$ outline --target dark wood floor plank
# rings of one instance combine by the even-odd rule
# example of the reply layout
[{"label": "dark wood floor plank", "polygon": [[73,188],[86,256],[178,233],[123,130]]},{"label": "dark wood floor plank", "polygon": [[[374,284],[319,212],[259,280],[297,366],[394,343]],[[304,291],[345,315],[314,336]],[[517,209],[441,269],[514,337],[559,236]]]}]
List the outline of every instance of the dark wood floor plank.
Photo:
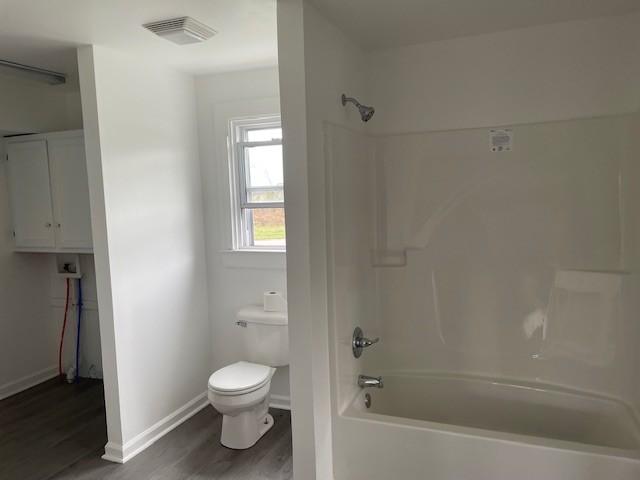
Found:
[{"label": "dark wood floor plank", "polygon": [[233,450],[220,445],[222,416],[209,406],[156,442],[124,465],[115,464],[101,459],[106,438],[106,428],[102,382],[86,380],[76,385],[68,385],[53,379],[0,402],[0,480],[290,480],[292,467],[290,413],[282,410],[271,409],[276,423],[255,446],[246,450]]},{"label": "dark wood floor plank", "polygon": [[178,462],[195,450],[201,447],[208,440],[214,428],[221,428],[221,416],[212,408],[207,407],[196,415],[198,421],[187,421],[128,462],[119,469],[106,476],[104,480],[119,480],[123,478],[178,478],[164,473],[171,471],[174,464]]},{"label": "dark wood floor plank", "polygon": [[[219,435],[216,434],[211,436],[207,442],[200,448],[195,450],[182,461],[174,465],[171,471],[166,472],[168,478],[177,478],[186,480],[221,479],[225,473],[236,460],[238,455],[237,451],[228,449],[220,444],[219,439]],[[163,477],[157,477],[153,480],[159,480]]]},{"label": "dark wood floor plank", "polygon": [[289,412],[277,411],[272,411],[275,423],[273,427],[260,439],[256,445],[249,449],[238,452],[238,460],[232,464],[223,477],[226,480],[244,480],[250,478],[273,478],[277,473],[281,466],[273,467],[270,469],[265,469],[256,476],[256,468],[277,452],[278,444],[281,439],[285,438],[290,438],[290,417]]},{"label": "dark wood floor plank", "polygon": [[90,439],[95,447],[106,444],[106,424],[104,408],[91,402],[63,406],[71,408],[60,409],[60,413],[50,414],[48,417],[44,415],[37,415],[35,421],[17,422],[22,428],[12,432],[1,440],[5,447],[0,450],[0,462],[15,461],[25,461],[35,452],[47,449],[71,437],[83,429],[90,423],[98,422],[100,429],[96,437]]},{"label": "dark wood floor plank", "polygon": [[39,455],[29,455],[28,461],[13,464],[11,470],[15,479],[34,480],[47,479],[76,462],[88,454],[95,451],[93,439],[101,435],[105,428],[104,419],[100,422],[88,422],[85,427],[73,435],[60,442],[46,449],[39,452]]},{"label": "dark wood floor plank", "polygon": [[75,463],[60,471],[56,474],[50,477],[49,480],[103,480],[110,474],[119,470],[122,466],[104,460],[100,457],[104,452],[104,448],[102,447],[86,455]]},{"label": "dark wood floor plank", "polygon": [[277,475],[273,480],[293,480],[293,459],[291,455],[288,458],[288,459]]},{"label": "dark wood floor plank", "polygon": [[279,475],[291,457],[292,445],[292,441],[291,436],[286,434],[281,436],[278,440],[274,442],[267,455],[258,462],[252,470],[252,478],[260,479],[265,478],[281,478]]}]

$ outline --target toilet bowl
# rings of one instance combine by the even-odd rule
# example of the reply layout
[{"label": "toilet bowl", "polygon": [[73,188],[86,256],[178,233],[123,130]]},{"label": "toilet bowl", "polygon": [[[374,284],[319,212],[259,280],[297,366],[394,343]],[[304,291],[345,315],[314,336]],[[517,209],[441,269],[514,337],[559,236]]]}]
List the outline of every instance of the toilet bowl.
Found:
[{"label": "toilet bowl", "polygon": [[210,378],[208,384],[208,398],[211,403],[223,416],[221,443],[226,446],[233,449],[245,449],[252,446],[272,427],[274,422],[273,418],[268,412],[270,381],[276,369],[268,366],[246,362],[238,362],[216,371]]},{"label": "toilet bowl", "polygon": [[208,383],[208,398],[213,407],[223,415],[222,430],[220,441],[224,446],[234,449],[247,449],[254,445],[274,424],[274,418],[268,413],[271,379],[276,371],[275,367],[288,365],[288,321],[286,312],[266,312],[260,307],[254,306],[241,309],[237,315],[237,325],[240,327],[246,350],[246,357],[251,361],[241,361],[224,367],[211,374]]}]

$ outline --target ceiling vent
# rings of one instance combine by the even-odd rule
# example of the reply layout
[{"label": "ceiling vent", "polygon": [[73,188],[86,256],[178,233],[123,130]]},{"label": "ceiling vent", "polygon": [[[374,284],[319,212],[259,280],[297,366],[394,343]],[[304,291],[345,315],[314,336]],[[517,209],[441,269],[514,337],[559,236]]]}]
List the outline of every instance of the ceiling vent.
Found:
[{"label": "ceiling vent", "polygon": [[214,36],[218,32],[189,17],[179,18],[154,22],[142,26],[161,37],[179,45],[189,44],[202,42]]}]

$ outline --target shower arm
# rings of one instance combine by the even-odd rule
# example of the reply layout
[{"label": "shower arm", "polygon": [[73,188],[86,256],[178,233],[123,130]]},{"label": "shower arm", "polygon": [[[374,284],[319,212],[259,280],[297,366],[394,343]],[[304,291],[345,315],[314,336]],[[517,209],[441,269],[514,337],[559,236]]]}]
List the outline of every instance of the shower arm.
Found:
[{"label": "shower arm", "polygon": [[347,102],[350,102],[357,106],[355,107],[360,107],[361,105],[358,101],[353,98],[349,97],[346,97],[345,93],[344,95],[343,93],[341,98],[342,102],[342,105],[346,105]]}]

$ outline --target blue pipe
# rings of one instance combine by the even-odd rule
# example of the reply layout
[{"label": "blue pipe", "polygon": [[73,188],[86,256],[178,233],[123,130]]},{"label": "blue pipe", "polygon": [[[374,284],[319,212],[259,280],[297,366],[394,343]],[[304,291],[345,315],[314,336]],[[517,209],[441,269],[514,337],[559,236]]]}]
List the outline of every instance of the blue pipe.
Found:
[{"label": "blue pipe", "polygon": [[78,383],[79,381],[79,361],[80,343],[81,325],[82,307],[83,303],[82,298],[81,279],[79,277],[77,280],[78,296],[77,302],[78,310],[77,330],[76,349],[76,361],[75,382]]}]

